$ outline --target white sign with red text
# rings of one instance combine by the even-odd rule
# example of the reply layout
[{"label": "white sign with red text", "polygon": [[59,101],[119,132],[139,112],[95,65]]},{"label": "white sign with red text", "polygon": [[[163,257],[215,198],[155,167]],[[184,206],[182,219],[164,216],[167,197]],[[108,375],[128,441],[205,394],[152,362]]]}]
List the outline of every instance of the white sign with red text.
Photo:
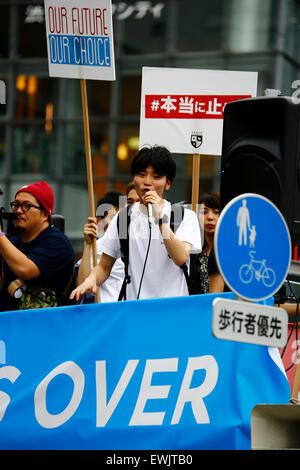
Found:
[{"label": "white sign with red text", "polygon": [[85,79],[110,80],[115,80],[114,50],[113,43],[112,12],[111,0],[44,0],[49,72],[50,77],[59,77]]},{"label": "white sign with red text", "polygon": [[140,123],[140,148],[145,145],[164,145],[173,153],[203,154],[210,155],[221,155],[224,108],[227,103],[237,100],[250,98],[256,96],[257,84],[257,72],[249,72],[169,68],[143,67],[142,78],[141,110]]}]

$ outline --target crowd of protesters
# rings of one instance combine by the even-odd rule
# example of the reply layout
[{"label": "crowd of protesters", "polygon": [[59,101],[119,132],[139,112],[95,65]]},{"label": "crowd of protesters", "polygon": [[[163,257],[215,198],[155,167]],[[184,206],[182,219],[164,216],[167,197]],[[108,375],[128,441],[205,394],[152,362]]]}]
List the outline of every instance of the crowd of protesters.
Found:
[{"label": "crowd of protesters", "polygon": [[[7,235],[0,229],[1,274],[0,297],[0,311],[68,305],[94,302],[98,291],[100,302],[181,296],[221,292],[228,290],[216,266],[213,247],[215,229],[221,209],[219,193],[209,192],[200,197],[196,213],[181,203],[172,205],[165,197],[176,176],[176,164],[172,155],[164,146],[143,147],[133,158],[131,170],[133,180],[129,183],[125,194],[118,192],[108,192],[98,201],[95,217],[88,217],[83,229],[83,246],[81,259],[75,265],[75,253],[67,236],[52,224],[54,204],[53,190],[45,181],[29,184],[18,190],[12,203],[12,233]],[[97,264],[93,267],[92,247],[95,242],[97,253]]]}]

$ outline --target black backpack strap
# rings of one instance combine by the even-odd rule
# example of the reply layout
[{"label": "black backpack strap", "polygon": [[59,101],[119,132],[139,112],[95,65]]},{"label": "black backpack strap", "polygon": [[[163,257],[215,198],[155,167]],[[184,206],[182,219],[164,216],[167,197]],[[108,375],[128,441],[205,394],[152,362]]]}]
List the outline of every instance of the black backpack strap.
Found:
[{"label": "black backpack strap", "polygon": [[179,204],[172,204],[171,206],[170,223],[170,227],[174,234],[177,230],[183,219],[184,215],[184,209],[183,205]]},{"label": "black backpack strap", "polygon": [[117,224],[118,234],[120,242],[121,254],[121,258],[124,264],[124,278],[122,286],[119,294],[118,301],[126,300],[126,290],[127,286],[131,281],[128,271],[129,263],[129,228],[132,206],[129,206],[124,208],[118,213],[117,218]]},{"label": "black backpack strap", "polygon": [[179,267],[183,270],[187,285],[188,289],[189,295],[191,295],[190,280],[190,277],[188,272],[188,268],[186,263],[185,263]]},{"label": "black backpack strap", "polygon": [[200,279],[199,270],[199,255],[198,253],[196,254],[190,254],[190,260],[189,277],[190,287],[189,291],[190,295],[194,295],[203,293],[199,280]]},{"label": "black backpack strap", "polygon": [[[180,204],[173,204],[171,207],[170,223],[170,227],[174,234],[175,234],[184,217],[184,206]],[[185,262],[184,264],[179,267],[183,270],[187,285],[189,293],[190,295],[190,278],[187,265]]]}]

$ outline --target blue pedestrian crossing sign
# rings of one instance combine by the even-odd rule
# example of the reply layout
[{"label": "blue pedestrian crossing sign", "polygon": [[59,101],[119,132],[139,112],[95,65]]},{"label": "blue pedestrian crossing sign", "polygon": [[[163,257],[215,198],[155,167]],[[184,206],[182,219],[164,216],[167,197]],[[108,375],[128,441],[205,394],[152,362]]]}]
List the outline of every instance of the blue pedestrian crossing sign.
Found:
[{"label": "blue pedestrian crossing sign", "polygon": [[247,193],[238,196],[230,201],[223,210],[219,218],[215,232],[214,247],[218,267],[225,281],[232,291],[242,298],[252,301],[259,301],[269,298],[277,292],[286,278],[289,269],[291,256],[291,241],[287,225],[281,213],[273,203],[263,196],[257,194]]}]

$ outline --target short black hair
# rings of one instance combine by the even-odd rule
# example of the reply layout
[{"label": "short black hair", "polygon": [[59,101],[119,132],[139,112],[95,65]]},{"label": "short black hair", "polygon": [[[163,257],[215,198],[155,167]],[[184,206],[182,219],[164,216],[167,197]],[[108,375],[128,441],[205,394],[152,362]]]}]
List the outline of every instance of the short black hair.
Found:
[{"label": "short black hair", "polygon": [[210,192],[205,193],[200,197],[199,202],[199,204],[203,204],[204,203],[207,207],[220,210],[221,209],[220,200],[220,194],[217,192],[212,191]]},{"label": "short black hair", "polygon": [[131,166],[131,173],[133,177],[138,173],[145,170],[148,166],[152,166],[156,173],[162,176],[166,176],[167,180],[168,181],[172,182],[176,175],[176,164],[174,159],[172,155],[169,150],[165,147],[161,146],[154,146],[152,147],[148,146],[146,147],[142,147],[138,153],[134,156]]},{"label": "short black hair", "polygon": [[104,218],[107,214],[108,210],[112,207],[114,207],[117,209],[126,205],[126,197],[123,193],[114,191],[111,191],[106,193],[103,197],[99,199],[97,203],[96,214],[97,217],[102,217]]},{"label": "short black hair", "polygon": [[126,194],[128,197],[129,192],[133,189],[135,189],[135,187],[133,181],[129,182],[131,183],[128,183],[126,190]]}]

